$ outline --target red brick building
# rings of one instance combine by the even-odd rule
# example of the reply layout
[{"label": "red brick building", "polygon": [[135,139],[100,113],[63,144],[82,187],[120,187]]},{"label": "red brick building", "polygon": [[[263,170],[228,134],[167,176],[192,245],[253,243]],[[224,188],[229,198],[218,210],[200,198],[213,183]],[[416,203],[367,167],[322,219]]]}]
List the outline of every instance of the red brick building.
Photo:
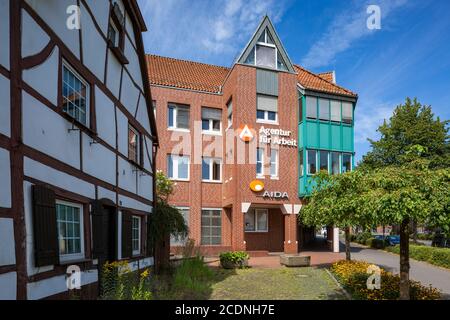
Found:
[{"label": "red brick building", "polygon": [[[176,182],[175,192],[169,201],[184,212],[190,231],[189,237],[195,240],[205,253],[214,254],[227,250],[245,250],[255,252],[277,252],[296,253],[307,235],[298,225],[298,216],[302,203],[299,193],[299,168],[304,166],[299,161],[299,115],[302,98],[300,91],[309,90],[327,95],[356,97],[353,93],[334,84],[334,73],[314,74],[291,63],[268,17],[265,17],[250,41],[234,64],[229,68],[151,55],[147,56],[152,95],[161,144],[156,159],[156,167]],[[172,247],[176,247],[180,242],[172,241]]]}]

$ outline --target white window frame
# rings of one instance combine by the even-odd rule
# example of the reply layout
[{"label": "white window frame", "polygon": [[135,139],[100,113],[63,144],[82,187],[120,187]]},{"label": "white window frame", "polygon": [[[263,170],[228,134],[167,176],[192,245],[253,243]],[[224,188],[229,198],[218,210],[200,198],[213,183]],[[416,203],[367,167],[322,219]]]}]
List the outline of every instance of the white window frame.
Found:
[{"label": "white window frame", "polygon": [[[169,177],[169,174],[167,174],[170,180],[179,181],[189,181],[190,179],[190,156],[186,155],[177,155],[169,154],[168,157],[170,156],[172,158],[173,170],[173,177]],[[178,173],[178,162],[180,158],[187,158],[188,162],[187,163],[188,168],[187,173],[187,178],[179,178]],[[168,172],[168,167],[167,170]]]},{"label": "white window frame", "polygon": [[[112,18],[109,22],[109,23],[112,28],[114,29],[115,33],[115,41],[112,43],[113,47],[118,48],[120,43],[120,35],[119,30],[116,25]],[[108,33],[108,40],[112,40],[110,39],[109,38],[109,31]]]},{"label": "white window frame", "polygon": [[[213,119],[202,119],[202,134],[215,135],[222,135],[222,121]],[[214,130],[213,127],[213,121],[219,121],[220,124],[219,129],[220,130]],[[203,122],[204,120],[208,120],[209,122],[209,126],[207,130],[204,130],[203,127]]]},{"label": "white window frame", "polygon": [[[265,149],[261,147],[258,147],[256,150],[256,177],[259,178],[264,178],[265,174],[264,173],[264,165]],[[258,170],[258,152],[261,151],[262,153],[262,155],[259,162],[261,163],[261,168],[262,172],[259,173]]]},{"label": "white window frame", "polygon": [[[169,123],[168,126],[168,130],[175,131],[190,132],[190,128],[186,129],[187,128],[178,128],[178,122],[177,120],[179,105],[173,103],[169,103],[167,106],[167,119],[169,119],[169,109],[172,108],[174,109],[173,122],[173,126],[169,126]],[[190,120],[190,109],[188,106],[189,112],[189,122]],[[184,104],[183,107],[185,107]],[[190,122],[189,125],[190,127]]]},{"label": "white window frame", "polygon": [[257,63],[257,59],[256,51],[257,53],[256,47],[257,45],[264,46],[268,47],[275,48],[275,64],[273,69],[278,70],[278,49],[275,44],[271,44],[267,43],[267,29],[265,29],[264,32],[265,36],[264,38],[265,42],[256,42],[254,49],[254,62],[255,66],[259,66],[265,68],[270,68],[272,67],[258,65]]},{"label": "white window frame", "polygon": [[231,128],[233,124],[233,110],[230,115],[228,115],[228,111],[231,104],[231,108],[233,108],[233,103],[231,99],[230,99],[228,103],[227,104],[227,128],[226,128],[227,130]]},{"label": "white window frame", "polygon": [[[64,68],[65,68],[71,72],[81,83],[85,85],[86,89],[86,95],[85,102],[86,108],[85,112],[86,116],[86,123],[83,123],[74,117],[73,117],[66,111],[62,111],[64,112],[76,121],[84,126],[89,128],[90,126],[90,85],[72,66],[65,60],[62,61],[61,75],[62,79],[60,80],[62,81],[61,85],[64,86]],[[62,98],[64,101],[64,96],[62,92]]]},{"label": "white window frame", "polygon": [[[202,179],[203,182],[220,183],[222,182],[222,176],[223,162],[221,158],[207,157],[203,157],[202,160],[202,170],[203,168],[203,162],[207,162],[209,166],[209,175],[210,179]],[[218,161],[220,165],[220,178],[221,179],[217,180],[212,179],[213,175],[213,170],[212,161]]]},{"label": "white window frame", "polygon": [[132,218],[132,246],[133,248],[133,243],[135,239],[133,238],[134,232],[133,222],[137,219],[138,221],[138,249],[133,249],[132,247],[132,254],[133,256],[137,256],[141,254],[141,246],[142,228],[141,221],[142,221],[140,216],[137,216],[133,215]]},{"label": "white window frame", "polygon": [[[61,263],[62,262],[77,261],[85,259],[85,248],[84,241],[85,243],[84,232],[84,216],[83,205],[78,203],[70,202],[62,200],[56,199],[55,204],[58,204],[66,206],[78,208],[80,213],[79,226],[80,224],[80,253],[70,254],[62,254],[58,252]],[[57,240],[59,245],[60,238],[59,240],[59,222],[57,217],[58,238]]]},{"label": "white window frame", "polygon": [[[271,179],[278,179],[279,175],[279,149],[272,148],[271,151],[270,168],[270,173]],[[272,160],[272,154],[275,150],[276,154],[276,158],[274,163]],[[272,165],[275,165],[275,174],[272,174]]]},{"label": "white window frame", "polygon": [[350,157],[350,171],[346,171],[346,172],[350,172],[353,171],[353,155],[351,153],[343,152],[341,154],[342,161],[341,159],[341,173],[344,173],[343,169],[344,165],[344,155],[349,155]]},{"label": "white window frame", "polygon": [[[180,246],[184,245],[184,241],[189,238],[189,235],[185,235],[187,236],[183,238],[179,238],[178,241],[176,239],[175,241],[175,237],[171,235],[170,238],[170,245],[173,246]],[[190,207],[180,206],[175,206],[175,208],[181,211],[187,211],[188,213],[188,219],[186,219],[186,217],[183,213],[183,217],[189,230],[190,220],[190,215],[191,211]]]},{"label": "white window frame", "polygon": [[[202,232],[203,226],[201,223],[200,236],[200,241],[201,245],[210,246],[221,246],[223,242],[223,225],[222,221],[223,217],[223,212],[222,208],[201,208],[201,220],[203,217],[203,211],[219,211],[220,213],[220,244],[202,244],[203,233],[202,235]],[[213,228],[217,228],[217,226],[208,225],[207,227]],[[209,235],[210,238],[215,237],[219,237],[217,236],[213,236]]]},{"label": "white window frame", "polygon": [[[318,150],[314,149],[307,149],[307,155],[306,159],[307,169],[307,175],[313,175],[318,173]],[[310,172],[309,161],[309,152],[315,152],[315,172],[313,173]]]},{"label": "white window frame", "polygon": [[[248,233],[267,233],[269,229],[269,216],[268,209],[256,208],[254,210],[254,224],[255,230],[246,230],[244,231]],[[267,224],[267,228],[264,230],[260,230],[258,227],[258,222],[257,224],[258,218],[258,216],[262,214],[266,214]],[[245,225],[244,228],[245,229]]]},{"label": "white window frame", "polygon": [[[137,164],[140,164],[140,160],[141,152],[140,148],[141,144],[141,136],[139,132],[133,125],[129,123],[128,126],[128,134],[127,138],[128,144],[128,160],[129,160]],[[130,146],[129,135],[130,129],[136,136],[136,158],[138,159],[130,159]]]},{"label": "white window frame", "polygon": [[265,110],[257,109],[257,112],[260,111],[264,112],[264,119],[259,119],[261,118],[256,117],[256,122],[259,123],[276,124],[278,124],[278,112],[274,112],[275,114],[275,120],[272,120],[268,119],[268,117],[269,111]]}]

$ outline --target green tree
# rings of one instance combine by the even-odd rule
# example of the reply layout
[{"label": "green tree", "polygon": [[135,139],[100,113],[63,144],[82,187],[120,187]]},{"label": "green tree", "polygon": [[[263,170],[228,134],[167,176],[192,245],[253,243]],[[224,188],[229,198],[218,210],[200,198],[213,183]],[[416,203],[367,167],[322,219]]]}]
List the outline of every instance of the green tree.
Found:
[{"label": "green tree", "polygon": [[188,227],[181,212],[176,207],[172,206],[168,203],[168,198],[173,192],[173,181],[167,178],[161,170],[156,173],[156,201],[153,213],[149,216],[148,233],[148,238],[149,246],[155,248],[155,254],[160,256],[156,265],[158,270],[167,266],[169,258],[169,254],[168,253],[170,249],[169,244],[171,235],[176,239],[187,237],[188,231]]},{"label": "green tree", "polygon": [[450,169],[429,170],[429,161],[419,160],[400,166],[390,166],[365,172],[368,191],[361,195],[362,203],[372,210],[373,216],[377,223],[400,224],[400,299],[409,299],[410,295],[409,276],[409,245],[410,221],[415,221],[425,223],[432,226],[439,226],[448,233],[450,224],[450,193],[449,189],[450,177]]},{"label": "green tree", "polygon": [[405,103],[397,106],[391,118],[383,123],[377,130],[381,135],[380,139],[376,141],[368,139],[373,149],[365,155],[359,166],[370,169],[379,168],[389,165],[401,165],[407,162],[405,156],[407,151],[419,144],[423,149],[419,157],[430,160],[430,168],[445,168],[450,167],[450,149],[448,129],[449,120],[441,121],[439,117],[435,118],[430,105],[426,106],[419,103],[415,97],[414,101],[407,97]]},{"label": "green tree", "polygon": [[362,197],[367,191],[364,174],[359,171],[348,172],[338,175],[330,175],[323,171],[314,177],[314,187],[310,197],[307,198],[307,203],[302,209],[299,218],[302,223],[309,226],[331,225],[335,225],[345,230],[345,247],[347,260],[351,260],[350,245],[350,230],[352,226],[361,226],[365,228],[373,224],[372,210],[367,206],[368,202]]}]

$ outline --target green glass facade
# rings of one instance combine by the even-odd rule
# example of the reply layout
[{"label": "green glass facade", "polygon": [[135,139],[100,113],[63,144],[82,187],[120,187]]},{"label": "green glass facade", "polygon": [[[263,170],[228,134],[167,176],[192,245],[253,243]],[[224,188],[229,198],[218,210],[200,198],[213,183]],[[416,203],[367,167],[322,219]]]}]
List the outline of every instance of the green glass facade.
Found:
[{"label": "green glass facade", "polygon": [[334,174],[341,173],[350,170],[354,167],[354,103],[337,98],[325,98],[299,94],[299,120],[298,143],[299,161],[298,165],[299,173],[299,197],[303,197],[311,193],[313,182],[312,176],[320,170],[328,170],[329,173]]}]

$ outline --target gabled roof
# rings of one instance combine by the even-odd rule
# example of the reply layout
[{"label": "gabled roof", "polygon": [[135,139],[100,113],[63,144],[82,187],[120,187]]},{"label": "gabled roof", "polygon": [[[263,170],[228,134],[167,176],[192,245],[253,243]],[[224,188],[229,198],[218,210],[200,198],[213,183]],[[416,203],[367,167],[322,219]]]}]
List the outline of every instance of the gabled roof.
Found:
[{"label": "gabled roof", "polygon": [[[149,77],[150,84],[211,93],[221,93],[221,89],[231,68],[195,62],[153,55],[146,55],[147,60]],[[299,85],[307,90],[330,94],[347,96],[355,99],[357,95],[351,91],[335,84],[319,75],[311,72],[297,65],[293,65],[296,73]]]},{"label": "gabled roof", "polygon": [[335,84],[323,78],[317,74],[315,74],[299,66],[294,64],[294,68],[298,74],[297,77],[299,84],[303,87],[308,90],[326,93],[346,96],[356,98],[358,95],[349,90]]},{"label": "gabled roof", "polygon": [[243,50],[235,62],[240,63],[244,63],[247,57],[253,49],[263,32],[267,29],[271,35],[278,50],[281,56],[287,67],[288,71],[294,73],[293,65],[286,51],[283,46],[279,37],[269,17],[265,15],[252,37]]},{"label": "gabled roof", "polygon": [[148,70],[150,83],[154,85],[159,85],[206,92],[215,93],[219,93],[226,77],[230,69],[225,67],[217,66],[201,63],[153,55],[147,55]]}]

